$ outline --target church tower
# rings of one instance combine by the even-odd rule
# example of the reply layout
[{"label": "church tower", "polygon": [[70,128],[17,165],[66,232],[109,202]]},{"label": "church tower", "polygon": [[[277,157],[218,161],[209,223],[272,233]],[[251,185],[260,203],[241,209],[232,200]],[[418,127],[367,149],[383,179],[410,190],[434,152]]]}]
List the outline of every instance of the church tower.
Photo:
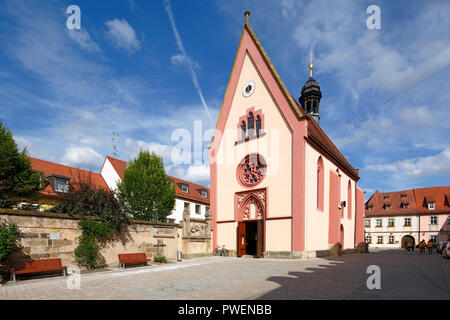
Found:
[{"label": "church tower", "polygon": [[322,96],[319,84],[317,82],[312,76],[313,65],[312,62],[312,52],[311,54],[311,61],[309,67],[310,74],[309,78],[306,82],[301,91],[301,95],[299,101],[301,105],[305,112],[311,116],[318,124],[320,119],[319,112],[319,104]]}]

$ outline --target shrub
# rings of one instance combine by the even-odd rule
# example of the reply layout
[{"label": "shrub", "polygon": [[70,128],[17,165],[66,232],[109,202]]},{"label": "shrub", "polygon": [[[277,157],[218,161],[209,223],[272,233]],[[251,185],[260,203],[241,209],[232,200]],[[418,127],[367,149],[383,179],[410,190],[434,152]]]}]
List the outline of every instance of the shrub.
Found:
[{"label": "shrub", "polygon": [[166,257],[162,255],[160,256],[155,256],[154,258],[154,262],[159,263],[166,263],[167,261]]},{"label": "shrub", "polygon": [[115,235],[116,231],[109,222],[99,222],[92,220],[83,220],[79,222],[79,226],[82,231],[77,248],[75,249],[74,253],[77,264],[87,267],[89,269],[95,269],[105,267],[100,254],[101,244],[109,240]]},{"label": "shrub", "polygon": [[109,223],[111,226],[119,232],[123,230],[128,223],[128,219],[119,202],[114,195],[114,194],[106,190],[97,190],[92,187],[93,183],[88,181],[82,181],[81,176],[79,179],[81,182],[71,185],[70,192],[62,196],[62,201],[56,206],[48,210],[52,212],[66,213],[74,216],[87,217],[99,217],[101,221]]},{"label": "shrub", "polygon": [[9,255],[15,246],[17,242],[17,238],[18,232],[16,225],[12,224],[7,225],[9,226],[4,225],[0,225],[0,262]]}]

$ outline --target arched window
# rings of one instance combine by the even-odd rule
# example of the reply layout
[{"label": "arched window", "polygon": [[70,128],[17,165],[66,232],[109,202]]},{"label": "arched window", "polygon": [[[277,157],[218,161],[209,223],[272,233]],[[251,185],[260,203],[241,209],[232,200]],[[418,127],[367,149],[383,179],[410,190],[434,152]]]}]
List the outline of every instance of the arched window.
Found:
[{"label": "arched window", "polygon": [[317,101],[314,101],[313,104],[313,113],[317,113]]},{"label": "arched window", "polygon": [[242,121],[241,126],[241,139],[245,139],[246,137],[246,125],[245,121]]},{"label": "arched window", "polygon": [[321,211],[325,210],[324,209],[324,166],[323,161],[321,156],[320,156],[317,163],[317,209]]},{"label": "arched window", "polygon": [[348,219],[351,219],[352,217],[352,192],[351,181],[348,182],[347,194],[348,192],[347,209],[348,215]]},{"label": "arched window", "polygon": [[311,108],[311,102],[309,101],[307,101],[306,108],[306,112],[309,113]]},{"label": "arched window", "polygon": [[261,117],[258,115],[257,114],[256,121],[256,134],[259,135],[261,130]]},{"label": "arched window", "polygon": [[252,112],[250,112],[248,118],[248,135],[250,138],[253,137],[254,133],[254,116]]}]

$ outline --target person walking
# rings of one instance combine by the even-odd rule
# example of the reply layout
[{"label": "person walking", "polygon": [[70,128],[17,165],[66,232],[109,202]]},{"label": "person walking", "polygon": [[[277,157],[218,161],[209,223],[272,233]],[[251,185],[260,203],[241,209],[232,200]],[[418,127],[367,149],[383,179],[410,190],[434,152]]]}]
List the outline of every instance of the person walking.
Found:
[{"label": "person walking", "polygon": [[422,254],[426,245],[425,240],[422,240],[419,244],[420,255],[421,254]]},{"label": "person walking", "polygon": [[411,241],[407,241],[406,246],[407,251],[410,252],[412,248],[412,242]]},{"label": "person walking", "polygon": [[427,246],[429,254],[432,254],[432,251],[434,244],[431,240],[431,239],[427,242]]}]

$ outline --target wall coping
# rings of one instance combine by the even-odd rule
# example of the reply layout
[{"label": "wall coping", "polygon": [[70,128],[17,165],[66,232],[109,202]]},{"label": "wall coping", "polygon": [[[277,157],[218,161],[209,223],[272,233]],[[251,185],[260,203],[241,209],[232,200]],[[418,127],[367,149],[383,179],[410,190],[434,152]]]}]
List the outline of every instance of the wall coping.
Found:
[{"label": "wall coping", "polygon": [[[68,214],[60,213],[49,212],[33,211],[29,211],[10,209],[4,209],[0,208],[0,214],[20,216],[34,217],[43,218],[54,218],[74,220],[80,220],[83,218],[87,218],[95,220],[99,220],[99,217],[89,216],[82,217]],[[176,227],[180,227],[179,224],[172,223],[151,221],[137,220],[131,220],[132,224],[151,225],[159,226]]]}]

